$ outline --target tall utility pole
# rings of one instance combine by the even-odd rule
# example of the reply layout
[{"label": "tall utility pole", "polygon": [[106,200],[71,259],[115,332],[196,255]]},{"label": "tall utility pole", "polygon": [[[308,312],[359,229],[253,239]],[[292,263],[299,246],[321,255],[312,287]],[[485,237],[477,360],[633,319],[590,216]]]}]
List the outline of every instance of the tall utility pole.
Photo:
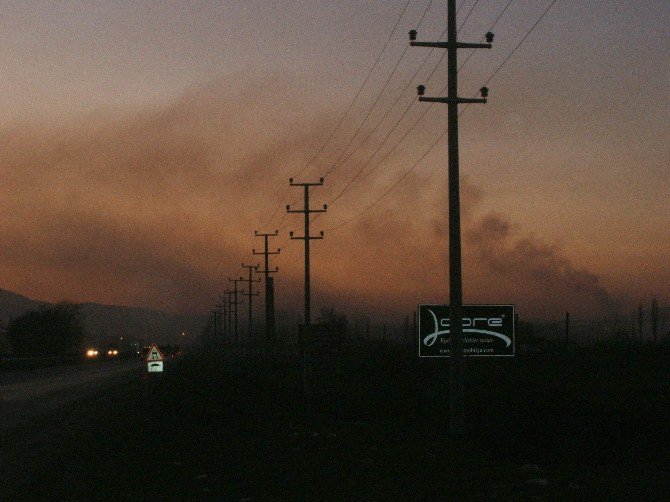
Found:
[{"label": "tall utility pole", "polygon": [[220,314],[218,310],[211,310],[212,322],[212,332],[215,339],[218,335],[220,322],[218,321],[220,320],[219,315]]},{"label": "tall utility pole", "polygon": [[232,297],[231,306],[233,306],[234,324],[234,341],[237,345],[239,339],[238,334],[238,306],[241,302],[238,301],[238,294],[242,294],[245,292],[242,290],[238,290],[237,283],[245,280],[241,277],[238,279],[227,279],[234,283],[234,288],[232,292]]},{"label": "tall utility pole", "polygon": [[248,284],[248,292],[244,295],[248,297],[248,342],[251,343],[252,341],[252,323],[253,317],[252,300],[253,296],[257,296],[260,294],[257,292],[253,292],[252,288],[254,282],[261,282],[260,278],[255,280],[252,277],[253,272],[258,269],[258,265],[245,265],[243,262],[241,267],[248,268],[249,276],[247,280]]},{"label": "tall utility pole", "polygon": [[231,290],[227,290],[223,293],[227,296],[226,303],[228,307],[227,310],[227,331],[229,343],[233,342],[232,317],[233,309],[232,304],[233,306],[233,297],[232,299],[233,291]]},{"label": "tall utility pole", "polygon": [[419,101],[448,103],[448,173],[449,221],[450,331],[451,344],[450,379],[450,433],[453,439],[460,443],[464,436],[465,416],[465,400],[463,367],[462,286],[460,207],[459,175],[458,126],[458,105],[462,103],[485,103],[489,90],[485,87],[481,89],[482,99],[458,98],[457,73],[457,50],[461,48],[485,48],[490,49],[493,36],[490,32],[486,34],[486,43],[463,43],[457,41],[456,0],[448,0],[448,17],[447,21],[448,37],[447,42],[416,42],[416,30],[410,31],[410,45],[446,49],[448,60],[448,97],[423,97],[425,86],[418,86]]},{"label": "tall utility pole", "polygon": [[218,304],[216,305],[215,305],[218,310],[219,329],[219,333],[218,333],[221,338],[225,338],[225,309],[226,305],[224,304]]},{"label": "tall utility pole", "polygon": [[278,272],[278,267],[275,267],[273,271],[269,269],[269,255],[278,255],[281,251],[278,247],[277,251],[269,251],[269,237],[273,237],[278,235],[278,229],[273,233],[262,233],[254,232],[255,236],[262,236],[264,239],[264,251],[258,253],[254,248],[252,251],[254,255],[264,255],[264,269],[256,271],[263,274],[265,279],[264,288],[265,286],[265,326],[266,342],[269,347],[275,337],[274,293],[274,283],[273,279],[269,274]]},{"label": "tall utility pole", "polygon": [[654,297],[651,304],[651,315],[652,335],[654,343],[658,342],[657,341],[657,335],[659,320],[658,300]]},{"label": "tall utility pole", "polygon": [[220,298],[222,304],[217,306],[221,307],[222,315],[222,328],[224,336],[226,340],[226,344],[230,342],[230,334],[228,330],[228,322],[229,311],[228,313],[229,308],[228,301],[225,297],[225,295],[221,295]]},{"label": "tall utility pole", "polygon": [[310,187],[323,185],[324,178],[320,178],[319,182],[313,183],[294,183],[292,178],[290,178],[290,186],[302,186],[304,189],[304,209],[291,210],[289,205],[286,206],[287,213],[304,213],[304,235],[301,237],[294,237],[292,230],[289,237],[294,240],[304,240],[305,244],[305,280],[304,293],[305,297],[304,318],[305,333],[307,336],[311,320],[310,275],[310,240],[323,239],[324,232],[322,230],[319,236],[310,236],[310,213],[322,213],[327,211],[327,204],[323,204],[323,209],[311,209],[309,205],[309,191]]},{"label": "tall utility pole", "polygon": [[311,236],[310,231],[310,213],[324,213],[328,209],[326,204],[323,205],[323,209],[311,209],[309,202],[309,191],[311,187],[323,185],[324,178],[320,178],[318,183],[294,183],[292,177],[289,181],[291,186],[302,186],[304,189],[304,207],[300,210],[291,210],[289,205],[286,206],[287,213],[304,213],[304,235],[301,237],[294,237],[294,232],[290,231],[290,238],[294,240],[304,240],[305,244],[305,285],[304,289],[305,299],[303,332],[299,339],[299,345],[302,362],[303,390],[305,407],[305,411],[309,413],[310,405],[310,395],[308,383],[307,356],[305,348],[305,343],[310,334],[311,318],[310,275],[310,240],[323,239],[324,231],[320,232],[319,236]]}]

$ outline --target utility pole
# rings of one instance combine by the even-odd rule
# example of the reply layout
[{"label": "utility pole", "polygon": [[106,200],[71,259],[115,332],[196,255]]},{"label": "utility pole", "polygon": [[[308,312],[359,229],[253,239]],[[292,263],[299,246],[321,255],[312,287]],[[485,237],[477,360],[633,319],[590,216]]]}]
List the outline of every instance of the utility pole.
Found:
[{"label": "utility pole", "polygon": [[659,320],[658,300],[654,297],[651,304],[651,315],[652,335],[654,343],[658,342],[657,341],[657,335]]},{"label": "utility pole", "polygon": [[456,0],[448,0],[448,17],[447,21],[448,37],[447,42],[416,42],[416,30],[409,31],[410,45],[447,49],[448,67],[448,97],[424,97],[425,85],[418,86],[419,101],[448,103],[448,185],[449,207],[449,259],[451,354],[450,367],[450,434],[455,443],[461,443],[464,438],[465,416],[465,399],[463,366],[462,285],[459,170],[458,131],[458,105],[462,103],[485,103],[489,88],[483,87],[481,91],[482,99],[459,98],[457,82],[457,50],[461,48],[490,48],[494,35],[490,32],[486,34],[486,43],[463,43],[457,41]]},{"label": "utility pole", "polygon": [[229,311],[228,313],[229,307],[228,302],[224,295],[221,295],[220,298],[222,304],[217,306],[221,307],[222,315],[222,328],[224,336],[226,340],[226,344],[230,342],[230,338],[228,328],[228,322]]},{"label": "utility pole", "polygon": [[252,300],[252,296],[257,296],[260,294],[257,292],[253,293],[252,287],[252,283],[257,282],[261,282],[260,278],[255,280],[252,277],[253,271],[258,269],[258,265],[245,265],[243,262],[241,267],[248,268],[249,273],[249,277],[246,281],[248,282],[248,292],[244,295],[248,297],[248,340],[250,344],[252,341],[252,321],[253,317]]},{"label": "utility pole", "polygon": [[324,178],[320,178],[319,182],[313,183],[294,183],[292,178],[290,178],[290,186],[302,186],[304,189],[304,209],[291,210],[289,205],[286,206],[287,213],[304,213],[304,236],[300,237],[294,237],[294,232],[290,231],[290,238],[294,240],[304,240],[305,244],[305,281],[304,292],[305,296],[304,319],[305,333],[307,334],[311,324],[310,283],[310,240],[323,239],[324,232],[322,230],[319,236],[310,236],[310,213],[322,213],[327,211],[327,204],[323,204],[323,209],[311,209],[309,205],[309,191],[310,187],[323,185]]},{"label": "utility pole", "polygon": [[226,322],[224,320],[225,316],[223,310],[226,306],[217,303],[215,306],[218,309],[217,314],[219,321],[219,332],[217,333],[222,339],[225,333],[225,326]]},{"label": "utility pole", "polygon": [[260,236],[264,238],[264,251],[258,253],[254,248],[252,251],[254,255],[264,255],[264,269],[256,271],[263,274],[265,279],[264,285],[265,289],[265,326],[266,342],[268,346],[274,341],[275,335],[274,295],[274,283],[273,279],[269,274],[278,272],[278,267],[275,267],[273,271],[269,269],[269,255],[278,255],[281,251],[278,247],[277,251],[269,251],[269,237],[273,237],[278,235],[278,229],[273,233],[262,233],[254,232],[255,236]]},{"label": "utility pole", "polygon": [[234,314],[234,341],[236,345],[238,342],[238,306],[241,302],[238,301],[238,294],[242,294],[245,292],[242,290],[238,290],[237,283],[245,280],[241,277],[238,279],[227,279],[234,283],[234,288],[232,292],[231,291],[232,297],[231,306],[234,306],[233,312]]},{"label": "utility pole", "polygon": [[304,290],[305,300],[303,333],[300,334],[299,339],[300,354],[302,362],[303,384],[303,392],[306,412],[310,411],[310,393],[308,389],[308,382],[307,357],[305,347],[305,343],[310,334],[311,318],[310,277],[310,240],[323,239],[324,231],[320,232],[319,236],[311,236],[310,231],[310,213],[324,213],[328,209],[326,204],[323,205],[323,209],[311,209],[309,202],[309,191],[310,187],[323,185],[324,178],[320,178],[318,183],[294,183],[293,178],[289,178],[290,186],[302,186],[304,190],[304,207],[300,210],[291,210],[289,205],[286,206],[287,213],[304,213],[304,235],[301,237],[294,237],[294,231],[289,232],[291,240],[304,240],[305,244],[305,283]]},{"label": "utility pole", "polygon": [[225,337],[225,304],[219,304],[215,305],[218,310],[218,312],[219,330],[218,335],[223,338]]},{"label": "utility pole", "polygon": [[227,296],[226,304],[228,305],[227,312],[228,312],[227,321],[227,330],[229,342],[232,344],[233,340],[232,319],[233,315],[233,297],[232,299],[233,291],[231,290],[227,290],[223,293]]},{"label": "utility pole", "polygon": [[216,338],[218,334],[219,328],[219,311],[217,310],[211,310],[212,322],[212,328],[213,338]]}]

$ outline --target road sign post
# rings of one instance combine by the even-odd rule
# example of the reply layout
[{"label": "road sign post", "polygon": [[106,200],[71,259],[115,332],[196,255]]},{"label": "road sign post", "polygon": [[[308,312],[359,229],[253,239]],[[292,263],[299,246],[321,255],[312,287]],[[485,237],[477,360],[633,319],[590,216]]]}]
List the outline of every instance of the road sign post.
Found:
[{"label": "road sign post", "polygon": [[147,362],[147,366],[148,372],[163,372],[163,364],[165,360],[165,357],[156,344],[152,344],[149,350],[145,359],[145,362]]}]

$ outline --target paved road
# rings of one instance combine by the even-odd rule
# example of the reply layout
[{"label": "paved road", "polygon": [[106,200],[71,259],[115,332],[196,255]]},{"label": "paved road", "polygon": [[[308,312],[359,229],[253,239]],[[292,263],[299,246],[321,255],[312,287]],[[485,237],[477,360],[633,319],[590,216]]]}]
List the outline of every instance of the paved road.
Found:
[{"label": "paved road", "polygon": [[2,416],[0,423],[0,432],[25,422],[37,416],[51,412],[74,400],[82,398],[104,389],[128,375],[134,373],[140,376],[145,369],[145,363],[137,359],[106,362],[98,362],[91,364],[72,365],[58,368],[50,368],[40,371],[36,371],[31,375],[25,371],[0,375],[0,408]]}]

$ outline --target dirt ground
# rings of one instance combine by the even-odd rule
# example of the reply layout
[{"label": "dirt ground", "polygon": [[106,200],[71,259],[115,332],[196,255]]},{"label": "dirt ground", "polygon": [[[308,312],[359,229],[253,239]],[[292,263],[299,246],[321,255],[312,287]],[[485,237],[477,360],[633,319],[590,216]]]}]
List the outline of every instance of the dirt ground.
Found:
[{"label": "dirt ground", "polygon": [[669,494],[670,382],[666,355],[616,353],[544,355],[499,362],[477,361],[469,363],[468,414],[470,421],[466,449],[454,452],[447,440],[448,410],[447,367],[445,361],[421,361],[407,348],[386,344],[356,345],[327,361],[311,360],[311,408],[305,411],[302,396],[302,373],[297,360],[265,361],[262,355],[230,355],[224,351],[190,354],[161,374],[131,373],[113,387],[74,402],[56,412],[1,432],[0,498],[7,500],[45,499],[52,500],[315,500],[329,499],[414,500],[454,499],[467,500],[663,499]]}]

